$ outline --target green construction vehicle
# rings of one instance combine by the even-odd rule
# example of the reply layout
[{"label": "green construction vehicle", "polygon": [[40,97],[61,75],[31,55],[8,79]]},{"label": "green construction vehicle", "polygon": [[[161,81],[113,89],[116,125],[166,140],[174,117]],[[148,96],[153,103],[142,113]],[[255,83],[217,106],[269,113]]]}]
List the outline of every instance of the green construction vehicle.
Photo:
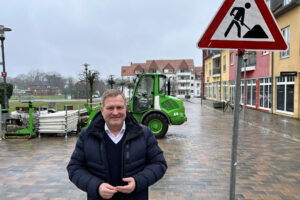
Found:
[{"label": "green construction vehicle", "polygon": [[166,76],[162,74],[152,73],[145,73],[140,75],[135,85],[130,103],[130,111],[137,120],[139,122],[149,127],[154,134],[156,138],[160,138],[164,137],[168,130],[169,125],[180,125],[184,123],[187,119],[185,115],[185,111],[183,102],[179,99],[172,96],[170,96],[170,82]]},{"label": "green construction vehicle", "polygon": [[5,138],[30,138],[34,136],[35,136],[34,119],[34,109],[33,105],[31,101],[27,101],[22,103],[28,103],[28,114],[29,116],[28,123],[26,126],[24,123],[21,119],[15,119],[11,118],[7,119],[5,125],[6,125],[6,129]]},{"label": "green construction vehicle", "polygon": [[92,104],[85,104],[85,107],[87,111],[88,115],[89,116],[84,116],[80,117],[77,125],[77,131],[78,133],[84,128],[88,127],[90,124],[90,123],[95,116],[99,111],[101,107],[101,103],[97,103],[95,104],[94,102],[94,105],[96,105],[93,109],[92,105],[93,106]]}]

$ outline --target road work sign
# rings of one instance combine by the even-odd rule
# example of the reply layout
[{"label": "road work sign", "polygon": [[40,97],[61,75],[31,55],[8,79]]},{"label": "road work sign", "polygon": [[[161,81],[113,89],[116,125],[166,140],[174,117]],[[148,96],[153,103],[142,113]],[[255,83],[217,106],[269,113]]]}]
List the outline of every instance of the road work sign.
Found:
[{"label": "road work sign", "polygon": [[287,46],[283,38],[276,22],[271,12],[263,0],[225,0],[221,7],[198,43],[199,48],[229,49],[270,50],[286,50]]}]

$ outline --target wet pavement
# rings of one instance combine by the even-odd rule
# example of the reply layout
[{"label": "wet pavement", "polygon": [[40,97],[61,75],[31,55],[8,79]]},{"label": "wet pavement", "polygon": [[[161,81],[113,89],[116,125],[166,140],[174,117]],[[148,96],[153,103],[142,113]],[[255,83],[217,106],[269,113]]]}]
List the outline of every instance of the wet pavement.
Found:
[{"label": "wet pavement", "polygon": [[[150,199],[159,200],[179,200],[183,199],[192,200],[222,200],[229,199],[232,130],[233,116],[231,112],[224,113],[220,110],[215,109],[204,101],[202,107],[199,99],[192,99],[185,103],[188,121],[180,126],[171,126],[165,138],[158,140],[160,146],[164,151],[168,164],[168,170],[163,179],[150,187]],[[238,148],[238,160],[236,184],[236,199],[258,200],[262,199],[275,200],[293,200],[300,199],[300,136],[300,121],[255,111],[247,111],[245,120],[240,120]],[[65,167],[73,150],[77,137],[70,136],[66,139],[62,137],[45,137],[28,140],[6,140],[0,141],[0,199],[50,199],[54,200],[65,199],[86,199],[86,195],[74,186],[68,179]]]}]

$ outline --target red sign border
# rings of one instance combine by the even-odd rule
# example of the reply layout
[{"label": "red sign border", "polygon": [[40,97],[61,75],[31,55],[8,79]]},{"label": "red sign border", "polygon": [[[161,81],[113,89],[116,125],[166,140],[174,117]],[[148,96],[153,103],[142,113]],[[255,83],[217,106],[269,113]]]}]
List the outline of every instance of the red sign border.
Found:
[{"label": "red sign border", "polygon": [[265,1],[263,0],[254,0],[263,17],[274,39],[275,40],[271,42],[267,41],[247,41],[225,40],[211,40],[215,32],[223,20],[235,1],[236,0],[225,0],[223,4],[207,29],[198,43],[198,48],[204,48],[227,49],[242,49],[265,50],[286,50],[287,46],[282,36],[278,26],[274,18],[270,12],[268,7],[266,6],[265,2],[262,3],[258,1]]}]

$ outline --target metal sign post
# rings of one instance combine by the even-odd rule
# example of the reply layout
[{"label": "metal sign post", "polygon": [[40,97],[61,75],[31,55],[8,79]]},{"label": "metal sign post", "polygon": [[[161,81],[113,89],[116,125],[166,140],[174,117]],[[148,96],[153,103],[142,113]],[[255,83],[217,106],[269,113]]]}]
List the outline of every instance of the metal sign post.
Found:
[{"label": "metal sign post", "polygon": [[202,36],[198,43],[198,48],[213,49],[238,49],[238,62],[236,72],[236,83],[234,108],[234,120],[232,142],[231,169],[230,182],[230,200],[235,200],[235,190],[236,177],[237,155],[238,132],[239,120],[239,112],[241,93],[241,69],[243,61],[244,50],[286,50],[288,47],[284,39],[273,15],[263,0],[255,0],[251,1],[247,0],[225,0],[219,10]]},{"label": "metal sign post", "polygon": [[243,62],[243,60],[244,50],[239,49],[238,52],[238,64],[236,70],[236,84],[235,89],[234,116],[233,134],[232,139],[232,143],[231,164],[230,185],[230,200],[235,200],[235,190],[236,176],[237,156],[238,137],[239,121],[239,111],[241,92],[241,69]]},{"label": "metal sign post", "polygon": [[0,142],[2,139],[2,130],[3,132],[2,127],[2,108],[0,103]]}]

